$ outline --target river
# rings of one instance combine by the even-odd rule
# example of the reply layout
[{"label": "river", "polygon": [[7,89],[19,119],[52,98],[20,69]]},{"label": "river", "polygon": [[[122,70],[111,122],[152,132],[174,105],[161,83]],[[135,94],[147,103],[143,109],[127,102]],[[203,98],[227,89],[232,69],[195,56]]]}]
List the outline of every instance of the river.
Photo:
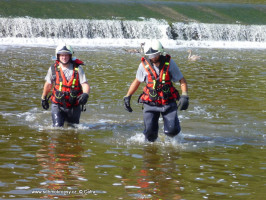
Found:
[{"label": "river", "polygon": [[182,128],[181,134],[171,140],[163,135],[162,119],[160,122],[160,136],[155,143],[144,142],[143,132],[142,107],[136,101],[143,85],[132,98],[133,113],[129,113],[124,110],[122,100],[135,76],[140,59],[140,54],[131,54],[118,47],[97,47],[73,45],[76,56],[85,62],[84,70],[91,86],[91,92],[86,111],[81,115],[81,123],[76,127],[52,128],[50,112],[42,109],[40,99],[46,73],[51,64],[55,46],[1,45],[0,50],[1,64],[0,129],[1,136],[0,175],[0,198],[5,199],[67,198],[90,199],[234,199],[263,199],[265,195],[265,172],[266,168],[265,153],[265,111],[266,54],[265,49],[211,48],[193,48],[192,52],[201,56],[202,60],[190,63],[187,59],[187,47],[166,49],[178,64],[188,82],[190,102],[189,110],[178,113]]}]

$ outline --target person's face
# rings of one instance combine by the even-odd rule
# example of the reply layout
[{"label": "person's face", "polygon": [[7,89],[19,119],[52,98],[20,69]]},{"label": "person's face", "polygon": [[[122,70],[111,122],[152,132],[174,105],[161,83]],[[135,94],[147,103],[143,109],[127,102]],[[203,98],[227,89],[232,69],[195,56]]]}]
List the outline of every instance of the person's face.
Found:
[{"label": "person's face", "polygon": [[70,54],[60,54],[59,57],[60,62],[64,64],[67,64],[69,62],[70,58]]},{"label": "person's face", "polygon": [[160,58],[160,55],[158,55],[155,57],[150,59],[152,63],[158,63]]}]

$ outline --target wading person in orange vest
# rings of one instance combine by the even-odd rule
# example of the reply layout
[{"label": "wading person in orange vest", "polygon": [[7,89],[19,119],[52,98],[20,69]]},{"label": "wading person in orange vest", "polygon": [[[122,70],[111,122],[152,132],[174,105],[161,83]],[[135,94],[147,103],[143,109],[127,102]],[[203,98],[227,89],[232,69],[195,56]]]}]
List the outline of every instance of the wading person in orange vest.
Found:
[{"label": "wading person in orange vest", "polygon": [[[42,106],[46,111],[49,107],[49,100],[50,96],[51,96],[52,106],[51,106],[53,126],[58,127],[64,126],[65,121],[71,124],[78,124],[80,119],[81,112],[84,106],[87,102],[89,97],[90,87],[87,81],[85,74],[81,65],[83,65],[83,62],[77,59],[72,57],[73,53],[72,47],[66,44],[61,44],[56,49],[56,60],[54,64],[50,67],[47,74],[45,78],[46,81],[44,85],[42,96]],[[52,95],[46,97],[52,88],[53,87]]]},{"label": "wading person in orange vest", "polygon": [[[176,63],[172,60],[170,55],[164,55],[164,49],[161,43],[157,40],[153,40],[145,44],[144,49],[145,57],[142,58],[136,74],[136,78],[132,83],[124,99],[124,106],[127,111],[132,112],[130,104],[131,97],[138,88],[141,82],[145,82],[146,86],[144,87],[143,92],[140,96],[138,101],[143,104],[144,129],[144,133],[146,140],[153,142],[157,139],[159,126],[158,122],[161,113],[164,124],[164,133],[168,136],[173,137],[177,135],[181,130],[177,112],[178,107],[182,110],[186,110],[189,105],[188,90],[186,81]],[[180,97],[177,90],[172,83],[179,81],[181,88],[182,94]],[[178,101],[178,104],[175,102]]]}]

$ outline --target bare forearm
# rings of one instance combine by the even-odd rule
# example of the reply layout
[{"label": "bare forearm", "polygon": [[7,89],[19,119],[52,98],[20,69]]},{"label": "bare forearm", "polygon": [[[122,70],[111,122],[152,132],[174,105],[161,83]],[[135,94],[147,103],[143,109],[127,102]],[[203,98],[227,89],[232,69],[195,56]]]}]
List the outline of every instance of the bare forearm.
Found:
[{"label": "bare forearm", "polygon": [[47,82],[45,82],[42,95],[42,99],[46,98],[44,97],[47,96],[50,91],[52,87],[52,84],[51,84]]},{"label": "bare forearm", "polygon": [[134,94],[138,88],[140,84],[140,82],[136,79],[132,82],[131,86],[130,86],[126,96],[130,96]]},{"label": "bare forearm", "polygon": [[89,94],[90,92],[90,87],[88,83],[86,82],[81,84],[82,86],[83,93],[85,93]]},{"label": "bare forearm", "polygon": [[183,95],[187,95],[188,92],[188,88],[187,83],[185,78],[184,77],[180,80],[180,84],[181,90]]}]

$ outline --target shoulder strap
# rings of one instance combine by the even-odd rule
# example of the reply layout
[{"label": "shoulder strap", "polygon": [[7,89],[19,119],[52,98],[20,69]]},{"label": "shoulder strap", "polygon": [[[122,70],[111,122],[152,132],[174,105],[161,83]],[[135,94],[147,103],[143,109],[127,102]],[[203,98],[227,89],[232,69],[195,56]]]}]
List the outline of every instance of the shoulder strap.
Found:
[{"label": "shoulder strap", "polygon": [[165,60],[163,63],[164,66],[163,67],[162,82],[163,85],[165,82],[166,71],[168,70],[170,63],[170,58],[172,58],[168,55],[166,55]]},{"label": "shoulder strap", "polygon": [[73,62],[73,66],[74,76],[72,83],[72,86],[70,87],[74,88],[75,87],[76,79],[77,81],[79,67],[77,63],[75,62]]},{"label": "shoulder strap", "polygon": [[160,63],[159,67],[160,71],[162,70],[166,60],[166,57],[161,55],[160,59]]},{"label": "shoulder strap", "polygon": [[[144,67],[147,72],[148,72],[152,79],[153,83],[153,89],[155,89],[157,84],[156,84],[157,82],[156,73],[153,67],[150,62],[151,61],[146,60],[144,57],[140,60],[142,60],[143,67]],[[145,66],[145,62],[149,64],[147,64]]]},{"label": "shoulder strap", "polygon": [[156,80],[156,78],[153,72],[157,73],[155,71],[155,70],[149,60],[147,60],[144,58],[142,58],[142,63],[144,68],[148,71],[151,76],[152,80]]},{"label": "shoulder strap", "polygon": [[62,75],[61,77],[60,67],[58,63],[56,61],[53,66],[55,67],[52,67],[52,73],[54,73],[56,78],[57,74],[58,74],[59,78],[59,91],[63,90],[62,89],[63,81]]}]

